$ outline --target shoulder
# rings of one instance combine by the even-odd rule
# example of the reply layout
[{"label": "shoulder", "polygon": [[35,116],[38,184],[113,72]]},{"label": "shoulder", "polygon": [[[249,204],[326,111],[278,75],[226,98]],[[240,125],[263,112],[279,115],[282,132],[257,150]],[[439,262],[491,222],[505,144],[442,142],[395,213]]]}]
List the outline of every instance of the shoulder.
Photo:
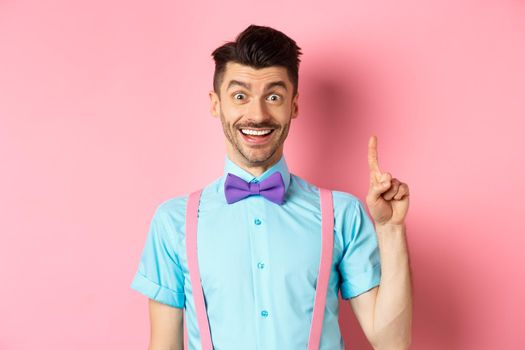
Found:
[{"label": "shoulder", "polygon": [[362,204],[361,200],[355,195],[351,193],[343,191],[336,190],[332,190],[332,193],[334,205],[334,209],[337,208],[344,211],[355,210],[358,206]]},{"label": "shoulder", "polygon": [[290,185],[289,189],[294,191],[297,192],[305,193],[313,195],[318,195],[318,187],[299,176],[295,174],[291,173],[290,174]]},{"label": "shoulder", "polygon": [[[186,212],[186,208],[190,194],[196,190],[192,190],[184,194],[175,196],[165,199],[158,204],[157,205],[155,210],[154,219],[160,223],[172,225],[183,225],[185,222]],[[220,177],[202,188],[202,192],[201,203],[203,198],[207,201],[208,199],[216,194],[218,184],[220,181]]]},{"label": "shoulder", "polygon": [[[338,215],[338,214],[347,215],[351,213],[357,209],[363,204],[359,198],[355,195],[351,193],[343,191],[335,190],[331,190],[333,199],[334,209],[335,214]],[[291,179],[293,184],[293,188],[302,192],[303,193],[307,193],[312,195],[319,196],[319,187],[296,175],[291,174]]]},{"label": "shoulder", "polygon": [[176,215],[185,210],[185,208],[189,195],[190,194],[183,194],[185,195],[180,195],[166,199],[160,202],[156,207],[156,211],[162,214],[168,214]]},{"label": "shoulder", "polygon": [[152,221],[156,225],[157,225],[167,231],[180,231],[181,226],[184,225],[185,221],[186,206],[189,194],[185,194],[168,198],[162,201],[156,206]]}]

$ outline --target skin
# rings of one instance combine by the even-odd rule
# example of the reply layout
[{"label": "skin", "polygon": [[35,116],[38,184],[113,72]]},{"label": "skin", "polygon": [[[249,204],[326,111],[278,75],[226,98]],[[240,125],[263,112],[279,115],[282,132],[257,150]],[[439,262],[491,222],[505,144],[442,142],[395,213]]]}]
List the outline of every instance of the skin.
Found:
[{"label": "skin", "polygon": [[[258,69],[228,61],[222,81],[219,94],[212,90],[209,94],[211,103],[210,110],[212,116],[220,119],[225,137],[226,150],[227,154],[232,161],[256,177],[280,160],[283,153],[284,143],[287,137],[292,119],[298,117],[298,100],[299,94],[293,95],[293,86],[284,67],[270,67]],[[245,141],[240,133],[240,128],[247,128],[256,130],[273,129],[270,142],[263,145],[254,145]],[[235,80],[250,84],[249,88],[236,85],[227,88],[231,80]],[[278,86],[268,89],[268,84],[277,81],[284,82],[285,87]]]},{"label": "skin", "polygon": [[[377,350],[399,350],[408,349],[411,339],[412,303],[411,282],[405,231],[405,219],[408,209],[409,195],[408,186],[386,172],[382,172],[379,168],[377,152],[377,138],[371,135],[368,145],[368,160],[370,176],[369,191],[365,200],[376,228],[381,258],[381,284],[349,300],[350,305],[371,345]],[[292,95],[293,87],[285,68],[276,66],[258,69],[236,63],[229,62],[226,67],[219,93],[210,90],[210,111],[213,117],[220,119],[224,135],[227,154],[232,161],[254,176],[259,176],[281,158],[292,120],[298,116],[298,94]],[[182,309],[170,307],[150,299],[151,336],[149,350],[183,350],[183,340]],[[239,132],[241,128],[260,130],[274,128],[270,141],[262,145],[254,145],[245,141]],[[251,85],[247,87],[236,85],[228,88],[229,84],[233,79]],[[268,88],[268,84],[277,81],[282,81],[285,86]]]},{"label": "skin", "polygon": [[351,306],[364,332],[374,349],[379,350],[401,350],[408,349],[411,343],[412,313],[412,295],[411,276],[407,243],[405,219],[408,211],[409,203],[409,186],[395,178],[388,172],[381,171],[378,164],[377,137],[371,136],[368,143],[369,189],[366,199],[366,203],[374,223],[377,234],[381,261],[381,281],[379,286],[350,300]]},{"label": "skin", "polygon": [[177,308],[149,299],[150,334],[150,337],[148,350],[183,350],[184,341],[183,332],[183,308]]}]

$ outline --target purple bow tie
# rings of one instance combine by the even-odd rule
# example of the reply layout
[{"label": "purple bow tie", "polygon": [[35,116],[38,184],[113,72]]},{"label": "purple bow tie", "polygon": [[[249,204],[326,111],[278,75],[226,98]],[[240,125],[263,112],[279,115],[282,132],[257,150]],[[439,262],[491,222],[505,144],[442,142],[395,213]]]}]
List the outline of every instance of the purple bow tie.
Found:
[{"label": "purple bow tie", "polygon": [[280,205],[284,202],[285,190],[284,182],[280,173],[279,172],[275,172],[264,180],[256,183],[249,183],[234,174],[228,173],[224,186],[224,190],[227,202],[231,204],[251,195],[261,195],[271,201]]}]

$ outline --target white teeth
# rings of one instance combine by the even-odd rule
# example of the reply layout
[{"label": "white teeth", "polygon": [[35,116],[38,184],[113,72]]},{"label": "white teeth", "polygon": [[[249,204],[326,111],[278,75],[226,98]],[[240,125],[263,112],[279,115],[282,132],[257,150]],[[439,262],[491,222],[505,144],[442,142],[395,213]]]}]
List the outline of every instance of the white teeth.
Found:
[{"label": "white teeth", "polygon": [[252,135],[265,135],[271,132],[273,130],[265,130],[259,131],[248,129],[241,129],[241,130],[243,134]]}]

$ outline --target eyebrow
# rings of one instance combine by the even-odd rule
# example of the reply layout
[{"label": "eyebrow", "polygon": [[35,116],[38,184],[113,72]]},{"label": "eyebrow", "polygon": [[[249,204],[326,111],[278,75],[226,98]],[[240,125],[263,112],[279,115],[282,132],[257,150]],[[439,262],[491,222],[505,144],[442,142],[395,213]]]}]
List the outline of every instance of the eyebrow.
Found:
[{"label": "eyebrow", "polygon": [[[251,84],[236,80],[231,80],[227,86],[227,90],[228,90],[233,86],[240,86],[245,88],[249,90],[251,89]],[[274,87],[278,86],[283,87],[286,91],[288,90],[284,81],[273,81],[275,82],[268,83],[266,86],[265,90],[268,90]]]}]

